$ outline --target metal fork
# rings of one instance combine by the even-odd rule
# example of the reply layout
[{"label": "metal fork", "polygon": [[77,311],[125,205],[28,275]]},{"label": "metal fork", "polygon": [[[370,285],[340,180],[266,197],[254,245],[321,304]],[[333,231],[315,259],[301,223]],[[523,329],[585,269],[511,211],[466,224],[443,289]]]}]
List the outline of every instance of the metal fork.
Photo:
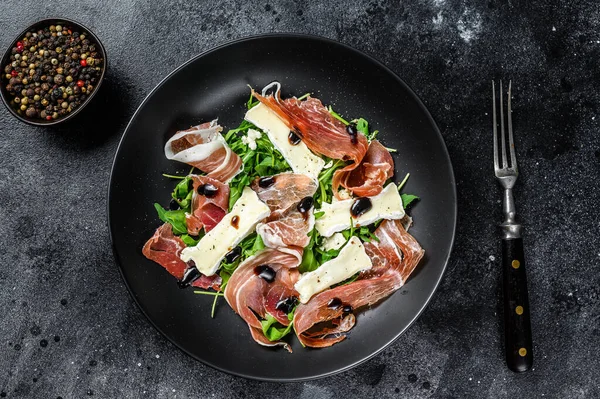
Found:
[{"label": "metal fork", "polygon": [[510,157],[510,164],[507,156],[502,81],[500,81],[499,101],[500,105],[500,137],[498,137],[498,128],[496,108],[496,98],[495,85],[492,80],[493,108],[494,164],[496,178],[504,189],[503,205],[504,221],[500,226],[502,233],[502,240],[504,287],[505,356],[508,367],[514,372],[523,372],[530,369],[533,361],[530,316],[523,246],[523,241],[521,235],[522,227],[516,220],[516,210],[512,190],[517,179],[518,173],[513,134],[511,108],[511,84],[509,80],[507,103],[508,146]]}]

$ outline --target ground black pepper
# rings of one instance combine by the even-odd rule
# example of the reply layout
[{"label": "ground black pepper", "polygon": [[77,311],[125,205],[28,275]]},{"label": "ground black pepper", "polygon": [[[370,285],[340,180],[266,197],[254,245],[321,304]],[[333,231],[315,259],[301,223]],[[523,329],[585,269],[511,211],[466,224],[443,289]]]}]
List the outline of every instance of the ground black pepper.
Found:
[{"label": "ground black pepper", "polygon": [[11,104],[18,114],[34,120],[54,120],[67,115],[79,107],[95,89],[104,67],[104,61],[96,50],[96,44],[88,38],[87,33],[80,33],[68,26],[50,25],[40,30],[27,32],[12,49],[8,63],[0,69],[3,73],[2,82],[10,96]]}]

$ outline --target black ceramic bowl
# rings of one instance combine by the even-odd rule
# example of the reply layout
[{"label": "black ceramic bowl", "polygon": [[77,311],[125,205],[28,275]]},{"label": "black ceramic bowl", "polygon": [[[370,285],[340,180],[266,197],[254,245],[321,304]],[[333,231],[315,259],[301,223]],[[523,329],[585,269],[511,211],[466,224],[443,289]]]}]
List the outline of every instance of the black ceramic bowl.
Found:
[{"label": "black ceramic bowl", "polygon": [[6,89],[6,81],[3,77],[0,80],[0,96],[4,104],[11,114],[20,120],[26,123],[37,126],[46,126],[55,125],[71,119],[84,109],[90,102],[99,90],[105,75],[107,64],[106,52],[98,37],[90,30],[81,24],[72,20],[64,18],[47,18],[39,21],[29,26],[24,30],[12,41],[2,57],[1,64],[2,72],[4,75],[4,68],[9,62],[12,49],[17,46],[17,42],[25,36],[27,32],[36,31],[50,25],[65,25],[73,28],[82,33],[86,33],[94,44],[96,44],[97,51],[102,59],[101,72],[94,89],[78,107],[63,117],[47,121],[46,120],[29,118],[27,116],[19,114],[13,105],[13,97]]}]

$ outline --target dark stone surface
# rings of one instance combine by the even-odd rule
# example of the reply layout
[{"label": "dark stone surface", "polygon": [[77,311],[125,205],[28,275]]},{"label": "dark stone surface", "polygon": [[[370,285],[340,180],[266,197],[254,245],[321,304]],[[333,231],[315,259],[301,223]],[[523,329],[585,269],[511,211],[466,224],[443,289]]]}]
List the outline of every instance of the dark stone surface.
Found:
[{"label": "dark stone surface", "polygon": [[[0,109],[0,260],[0,397],[15,398],[175,398],[200,397],[235,398],[431,397],[440,398],[527,397],[600,398],[599,376],[600,310],[599,187],[600,9],[595,1],[489,1],[425,0],[417,2],[343,1],[314,2],[168,1],[46,2],[5,0],[0,17],[2,49],[28,23],[49,15],[71,17],[93,28],[108,50],[111,68],[92,108],[68,125],[49,129],[34,128],[16,121],[4,108]],[[398,341],[374,359],[350,371],[325,380],[282,385],[242,380],[213,370],[185,356],[152,328],[132,302],[120,277],[111,252],[106,221],[106,192],[112,159],[126,123],[146,94],[170,71],[194,55],[229,40],[263,32],[304,32],[333,38],[373,55],[400,75],[424,100],[442,131],[454,163],[459,195],[459,219],[455,249],[444,282],[423,315]],[[514,79],[514,121],[521,174],[516,192],[518,210],[525,226],[526,258],[528,262],[535,363],[533,371],[519,376],[507,370],[503,359],[500,315],[500,249],[495,223],[501,219],[500,192],[493,179],[491,152],[490,79]]]}]

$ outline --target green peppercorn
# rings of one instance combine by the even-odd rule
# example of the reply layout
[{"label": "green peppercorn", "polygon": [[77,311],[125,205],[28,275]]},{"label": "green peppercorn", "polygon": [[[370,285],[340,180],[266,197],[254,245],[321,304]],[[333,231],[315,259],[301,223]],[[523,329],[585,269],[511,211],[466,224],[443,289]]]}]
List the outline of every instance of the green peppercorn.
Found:
[{"label": "green peppercorn", "polygon": [[21,94],[22,96],[26,96],[27,95],[27,91],[28,90],[25,89],[21,90]]},{"label": "green peppercorn", "polygon": [[22,83],[24,84],[28,84],[28,82],[29,82],[27,78],[23,78]]},{"label": "green peppercorn", "polygon": [[5,75],[6,79],[9,79],[13,76],[11,74],[7,74]]},{"label": "green peppercorn", "polygon": [[20,98],[19,97],[15,97],[14,100],[15,103],[19,104],[20,102]]},{"label": "green peppercorn", "polygon": [[34,98],[34,101],[40,101],[40,96],[37,94],[35,94],[33,98]]},{"label": "green peppercorn", "polygon": [[30,48],[30,52],[35,52],[36,51],[36,47],[35,46],[31,46]]},{"label": "green peppercorn", "polygon": [[45,110],[42,110],[40,113],[40,117],[44,119],[46,119],[46,117],[47,115]]},{"label": "green peppercorn", "polygon": [[35,69],[35,65],[36,64],[33,63],[29,64],[29,69]]},{"label": "green peppercorn", "polygon": [[71,82],[73,81],[73,77],[69,75],[69,76],[66,77],[66,81],[70,83]]},{"label": "green peppercorn", "polygon": [[68,103],[67,101],[63,101],[61,104],[61,106],[64,110],[65,109],[68,107]]},{"label": "green peppercorn", "polygon": [[62,52],[62,48],[60,47],[56,47],[55,51],[58,53],[61,53]]},{"label": "green peppercorn", "polygon": [[88,54],[84,53],[82,54],[81,54],[80,58],[82,59],[86,59],[88,56]]},{"label": "green peppercorn", "polygon": [[51,60],[51,64],[53,65],[57,65],[58,64],[58,60],[56,58],[52,58]]},{"label": "green peppercorn", "polygon": [[28,57],[25,55],[24,54],[21,58],[22,61],[27,61]]},{"label": "green peppercorn", "polygon": [[43,99],[42,98],[41,103],[43,106],[47,106],[49,103],[47,99]]},{"label": "green peppercorn", "polygon": [[21,105],[20,108],[21,111],[25,111],[27,108],[27,106],[25,105]]},{"label": "green peppercorn", "polygon": [[57,119],[58,118],[58,114],[59,113],[55,112],[52,114],[52,118],[54,119]]},{"label": "green peppercorn", "polygon": [[57,32],[59,31],[63,31],[61,30],[63,29],[61,25],[57,25],[56,24],[55,29]]},{"label": "green peppercorn", "polygon": [[87,59],[87,65],[89,66],[93,66],[95,62],[94,58],[90,57],[88,58]]}]

